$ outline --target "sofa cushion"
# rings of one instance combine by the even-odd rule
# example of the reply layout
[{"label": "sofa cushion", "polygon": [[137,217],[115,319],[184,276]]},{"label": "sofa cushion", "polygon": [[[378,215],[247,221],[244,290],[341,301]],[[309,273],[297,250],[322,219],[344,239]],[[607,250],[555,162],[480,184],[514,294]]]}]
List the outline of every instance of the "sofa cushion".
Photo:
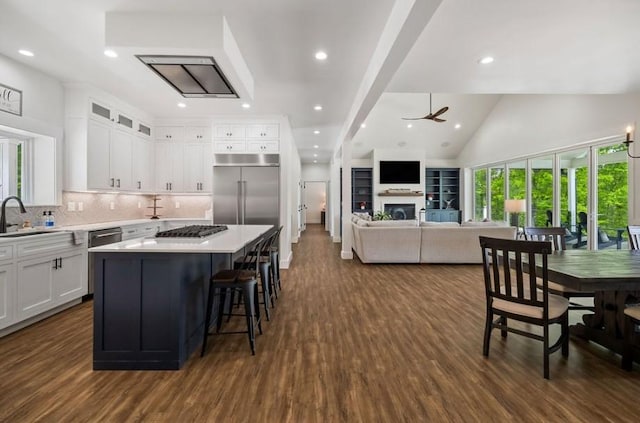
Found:
[{"label": "sofa cushion", "polygon": [[372,223],[363,219],[359,219],[354,223],[358,226],[365,227],[369,226],[369,223]]}]

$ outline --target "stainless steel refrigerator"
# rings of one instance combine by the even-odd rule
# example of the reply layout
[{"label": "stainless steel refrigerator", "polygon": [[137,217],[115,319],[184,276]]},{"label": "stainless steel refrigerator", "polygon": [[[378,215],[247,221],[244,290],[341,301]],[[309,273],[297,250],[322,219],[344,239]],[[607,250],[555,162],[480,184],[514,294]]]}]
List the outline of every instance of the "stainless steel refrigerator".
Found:
[{"label": "stainless steel refrigerator", "polygon": [[279,176],[279,154],[215,154],[214,158],[213,179],[213,224],[270,224],[276,227],[280,226],[279,211],[280,207]]}]

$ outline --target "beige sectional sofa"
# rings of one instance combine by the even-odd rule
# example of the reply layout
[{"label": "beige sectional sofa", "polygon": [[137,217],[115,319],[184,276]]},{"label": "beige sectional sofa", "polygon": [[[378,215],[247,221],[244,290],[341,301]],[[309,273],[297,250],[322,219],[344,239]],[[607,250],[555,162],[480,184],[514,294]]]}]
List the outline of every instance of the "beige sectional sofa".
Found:
[{"label": "beige sectional sofa", "polygon": [[461,225],[454,222],[421,222],[419,225],[417,220],[405,221],[370,221],[355,214],[352,218],[353,240],[353,250],[363,263],[481,263],[482,259],[478,239],[479,235],[500,238],[515,239],[516,233],[516,227],[507,226],[504,222],[465,222]]}]

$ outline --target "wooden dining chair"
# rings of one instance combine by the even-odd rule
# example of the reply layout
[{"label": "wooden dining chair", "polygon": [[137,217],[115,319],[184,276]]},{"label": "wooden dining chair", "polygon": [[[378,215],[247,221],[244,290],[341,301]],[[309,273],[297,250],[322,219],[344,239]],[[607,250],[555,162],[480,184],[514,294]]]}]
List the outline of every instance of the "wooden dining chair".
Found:
[{"label": "wooden dining chair", "polygon": [[[524,230],[525,239],[531,241],[547,241],[551,242],[554,251],[566,251],[566,229],[562,227],[526,227]],[[576,291],[554,282],[548,282],[549,290],[552,294],[564,296],[568,301],[575,297],[589,298],[594,299],[594,292]],[[570,302],[569,310],[594,310],[594,306],[586,306],[581,304]]]},{"label": "wooden dining chair", "polygon": [[[546,241],[526,241],[492,238],[479,236],[482,252],[486,299],[486,316],[483,347],[483,355],[489,357],[491,332],[494,328],[500,330],[503,338],[507,338],[507,333],[511,332],[543,342],[544,368],[544,378],[549,379],[549,355],[561,348],[563,357],[568,357],[569,349],[568,300],[561,296],[550,294],[548,287],[548,276],[547,257],[552,251],[551,243]],[[515,320],[542,327],[543,334],[508,326],[508,319]],[[555,343],[550,345],[550,328],[552,324],[561,324],[561,334]],[[539,278],[542,282],[542,289],[538,289],[537,282]],[[530,274],[525,277],[524,271],[526,265]]]},{"label": "wooden dining chair", "polygon": [[635,250],[640,250],[640,226],[636,225],[629,225],[628,227],[627,225],[627,230],[629,237],[629,243],[630,249]]}]

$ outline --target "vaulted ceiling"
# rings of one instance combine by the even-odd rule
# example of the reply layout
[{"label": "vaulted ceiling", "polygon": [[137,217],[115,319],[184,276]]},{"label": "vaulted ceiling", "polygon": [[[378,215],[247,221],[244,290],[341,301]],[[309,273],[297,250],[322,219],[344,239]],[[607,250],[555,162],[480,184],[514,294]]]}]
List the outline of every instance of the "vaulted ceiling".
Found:
[{"label": "vaulted ceiling", "polygon": [[[288,115],[302,160],[328,161],[345,125],[350,125],[350,111],[360,109],[367,125],[354,136],[354,154],[361,157],[373,148],[427,148],[435,158],[455,158],[504,93],[593,93],[608,94],[640,91],[640,50],[636,47],[640,36],[640,2],[633,0],[586,1],[568,0],[534,2],[527,0],[499,0],[476,2],[461,0],[414,0],[438,7],[406,54],[389,51],[397,69],[388,84],[384,84],[374,105],[358,105],[357,93],[372,64],[375,49],[389,27],[384,27],[395,6],[412,3],[408,0],[335,0],[313,1],[287,0],[186,0],[179,2],[164,0],[60,0],[53,2],[34,0],[3,0],[0,15],[0,53],[68,82],[86,81],[160,118],[177,117]],[[225,16],[256,84],[250,110],[240,108],[245,99],[184,99],[151,72],[142,72],[142,65],[126,58],[110,59],[104,56],[106,12],[219,13]],[[400,117],[417,117],[428,113],[428,92],[433,92],[433,109],[448,105],[445,124],[428,121],[402,121]],[[317,49],[327,51],[328,59],[320,63],[313,57]],[[17,53],[22,47],[32,50],[36,56],[28,58]],[[479,65],[479,58],[494,56],[493,64]],[[179,100],[187,104],[185,110],[175,107]],[[313,109],[318,103],[324,107],[320,112]]]}]

